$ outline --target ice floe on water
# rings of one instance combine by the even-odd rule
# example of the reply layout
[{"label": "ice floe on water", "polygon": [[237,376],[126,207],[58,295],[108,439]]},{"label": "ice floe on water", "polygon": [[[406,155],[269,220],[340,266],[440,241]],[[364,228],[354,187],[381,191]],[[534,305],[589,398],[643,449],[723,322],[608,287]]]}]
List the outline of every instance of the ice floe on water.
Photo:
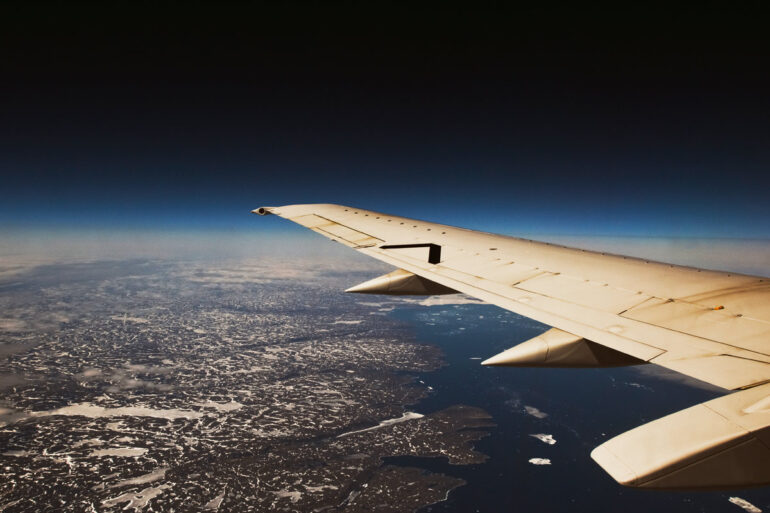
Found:
[{"label": "ice floe on water", "polygon": [[624,382],[625,385],[631,387],[651,392],[655,392],[654,391],[651,387],[635,382]]},{"label": "ice floe on water", "polygon": [[377,425],[367,428],[343,433],[337,436],[338,438],[350,435],[369,431],[392,425],[410,420],[417,419],[424,417],[424,415],[414,412],[405,412],[402,416],[393,419],[389,419],[381,422]]},{"label": "ice floe on water", "polygon": [[282,491],[272,491],[273,494],[280,498],[289,498],[292,503],[296,503],[302,498],[302,492],[297,491],[280,490]]},{"label": "ice floe on water", "polygon": [[303,485],[306,490],[311,493],[315,493],[322,492],[326,489],[334,490],[338,490],[339,488],[338,486],[332,485],[321,485],[317,486]]},{"label": "ice floe on water", "polygon": [[551,434],[531,434],[530,436],[535,438],[547,444],[552,445],[556,444],[556,440],[554,438]]},{"label": "ice floe on water", "polygon": [[[143,406],[132,406],[111,408],[98,406],[91,403],[79,403],[52,410],[24,412],[15,412],[8,414],[0,407],[0,427],[32,417],[60,416],[80,416],[91,418],[126,416],[146,417],[172,419],[184,418],[193,419],[203,417],[206,413],[187,410],[171,409],[155,409]],[[113,429],[118,423],[107,424],[107,429]],[[224,403],[226,408],[228,403]]]},{"label": "ice floe on water", "polygon": [[221,493],[211,500],[204,505],[203,509],[209,511],[218,511],[224,499],[226,491],[226,486],[222,489]]},{"label": "ice floe on water", "polygon": [[546,458],[532,458],[528,460],[528,462],[534,465],[551,465],[551,460]]},{"label": "ice floe on water", "polygon": [[102,500],[102,505],[109,508],[113,507],[125,502],[126,506],[121,509],[125,510],[134,509],[134,511],[139,511],[145,508],[151,499],[161,494],[165,490],[172,487],[168,484],[155,487],[149,487],[135,493],[129,492],[111,499]]},{"label": "ice floe on water", "polygon": [[85,446],[93,447],[94,446],[100,446],[105,444],[105,441],[98,438],[91,438],[89,439],[83,439],[76,442],[72,446],[72,448],[77,448]]},{"label": "ice floe on water", "polygon": [[746,500],[738,497],[731,497],[727,500],[732,503],[740,507],[746,511],[750,513],[762,513],[761,509],[755,506]]},{"label": "ice floe on water", "polygon": [[153,472],[132,478],[123,480],[109,486],[109,488],[116,488],[141,484],[144,484],[166,478],[165,475],[168,470],[168,467],[163,467]]},{"label": "ice floe on water", "polygon": [[526,413],[530,415],[539,419],[543,419],[547,417],[548,415],[547,413],[543,412],[537,408],[532,406],[525,406],[525,409]]},{"label": "ice floe on water", "polygon": [[8,450],[2,453],[3,456],[18,457],[26,457],[31,455],[33,454],[29,451],[23,450]]},{"label": "ice floe on water", "polygon": [[233,400],[229,402],[223,403],[214,402],[216,401],[206,400],[208,401],[195,403],[193,404],[204,408],[209,408],[224,412],[237,410],[242,408],[244,404],[242,404]]},{"label": "ice floe on water", "polygon": [[149,450],[146,448],[120,447],[115,448],[107,448],[94,450],[88,455],[92,457],[114,456],[121,457],[136,457],[144,455]]},{"label": "ice floe on water", "polygon": [[205,413],[186,410],[172,409],[155,409],[142,406],[114,407],[116,408],[101,407],[90,403],[80,403],[71,405],[53,410],[29,412],[28,415],[34,417],[59,415],[70,416],[82,416],[90,418],[94,418],[120,416],[134,416],[172,419],[183,418],[193,419],[203,417]]}]

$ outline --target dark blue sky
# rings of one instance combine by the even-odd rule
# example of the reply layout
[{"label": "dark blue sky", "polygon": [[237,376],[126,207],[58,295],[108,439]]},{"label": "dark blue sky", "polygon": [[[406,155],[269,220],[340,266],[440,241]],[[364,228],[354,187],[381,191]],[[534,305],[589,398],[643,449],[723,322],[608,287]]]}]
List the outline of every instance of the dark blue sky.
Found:
[{"label": "dark blue sky", "polygon": [[[678,11],[641,7],[623,11],[572,9],[466,11],[444,7],[416,10],[384,3],[362,7],[193,7],[117,6],[3,7],[1,40],[4,56],[0,119],[0,230],[60,229],[245,230],[256,226],[249,209],[262,205],[308,202],[335,202],[498,232],[529,233],[770,237],[770,177],[770,45],[766,29],[767,13],[758,3],[737,7],[715,3]],[[289,229],[285,223],[266,223],[259,229]]]}]

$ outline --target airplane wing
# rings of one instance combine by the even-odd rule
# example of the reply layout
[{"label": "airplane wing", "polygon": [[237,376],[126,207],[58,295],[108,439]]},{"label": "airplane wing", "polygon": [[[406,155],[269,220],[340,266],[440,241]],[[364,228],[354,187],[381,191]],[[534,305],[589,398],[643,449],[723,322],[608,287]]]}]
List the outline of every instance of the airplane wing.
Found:
[{"label": "airplane wing", "polygon": [[653,421],[607,441],[592,452],[592,458],[622,485],[649,488],[727,488],[770,484],[770,278],[692,268],[475,231],[332,204],[309,204],[258,208],[253,213],[279,215],[367,255],[393,265],[399,270],[352,288],[348,292],[396,294],[436,294],[461,292],[553,327],[549,331],[485,361],[486,365],[523,366],[596,367],[653,363],[735,392]]}]

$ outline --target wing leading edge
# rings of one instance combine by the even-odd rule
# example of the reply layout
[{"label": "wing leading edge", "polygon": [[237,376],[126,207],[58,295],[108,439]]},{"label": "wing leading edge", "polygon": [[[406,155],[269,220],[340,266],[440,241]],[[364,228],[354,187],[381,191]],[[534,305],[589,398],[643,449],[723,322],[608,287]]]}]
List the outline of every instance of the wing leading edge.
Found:
[{"label": "wing leading edge", "polygon": [[[419,294],[461,292],[554,327],[552,331],[487,360],[489,364],[543,366],[600,366],[654,363],[726,389],[750,389],[714,401],[742,401],[739,396],[764,390],[770,412],[770,385],[758,386],[770,381],[770,279],[705,270],[485,233],[339,205],[310,204],[258,208],[253,213],[279,215],[372,257],[395,266],[400,270],[348,290],[352,292]],[[714,450],[721,454],[730,447],[743,447],[744,437],[770,448],[770,430],[756,418],[770,419],[754,410],[753,432],[735,421],[740,415],[728,405],[717,414],[734,427],[733,436],[713,437],[681,412],[635,429],[604,443],[591,456],[621,484],[655,488],[687,488],[733,486],[770,483],[770,462],[760,468],[741,457],[738,467],[756,469],[751,476],[731,480],[724,476],[704,481],[702,461],[715,462]],[[659,444],[666,457],[633,459],[640,451],[650,455],[648,435],[640,436],[639,432],[686,433],[692,444]],[[664,478],[676,472],[677,480]],[[730,470],[728,476],[743,475]],[[732,462],[738,453],[729,453]]]}]

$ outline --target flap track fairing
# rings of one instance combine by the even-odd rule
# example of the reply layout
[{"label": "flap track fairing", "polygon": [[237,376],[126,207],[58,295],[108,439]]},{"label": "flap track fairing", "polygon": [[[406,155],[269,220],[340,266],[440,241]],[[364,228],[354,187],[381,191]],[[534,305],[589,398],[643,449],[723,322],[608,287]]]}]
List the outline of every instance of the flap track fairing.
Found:
[{"label": "flap track fairing", "polygon": [[457,291],[407,271],[398,268],[398,270],[370,280],[348,289],[344,292],[355,293],[394,295],[432,295],[455,294]]},{"label": "flap track fairing", "polygon": [[594,367],[612,367],[634,365],[646,363],[644,361],[602,345],[590,341],[578,336],[552,327],[544,333],[498,354],[484,361],[481,365],[492,366],[587,368]]}]

